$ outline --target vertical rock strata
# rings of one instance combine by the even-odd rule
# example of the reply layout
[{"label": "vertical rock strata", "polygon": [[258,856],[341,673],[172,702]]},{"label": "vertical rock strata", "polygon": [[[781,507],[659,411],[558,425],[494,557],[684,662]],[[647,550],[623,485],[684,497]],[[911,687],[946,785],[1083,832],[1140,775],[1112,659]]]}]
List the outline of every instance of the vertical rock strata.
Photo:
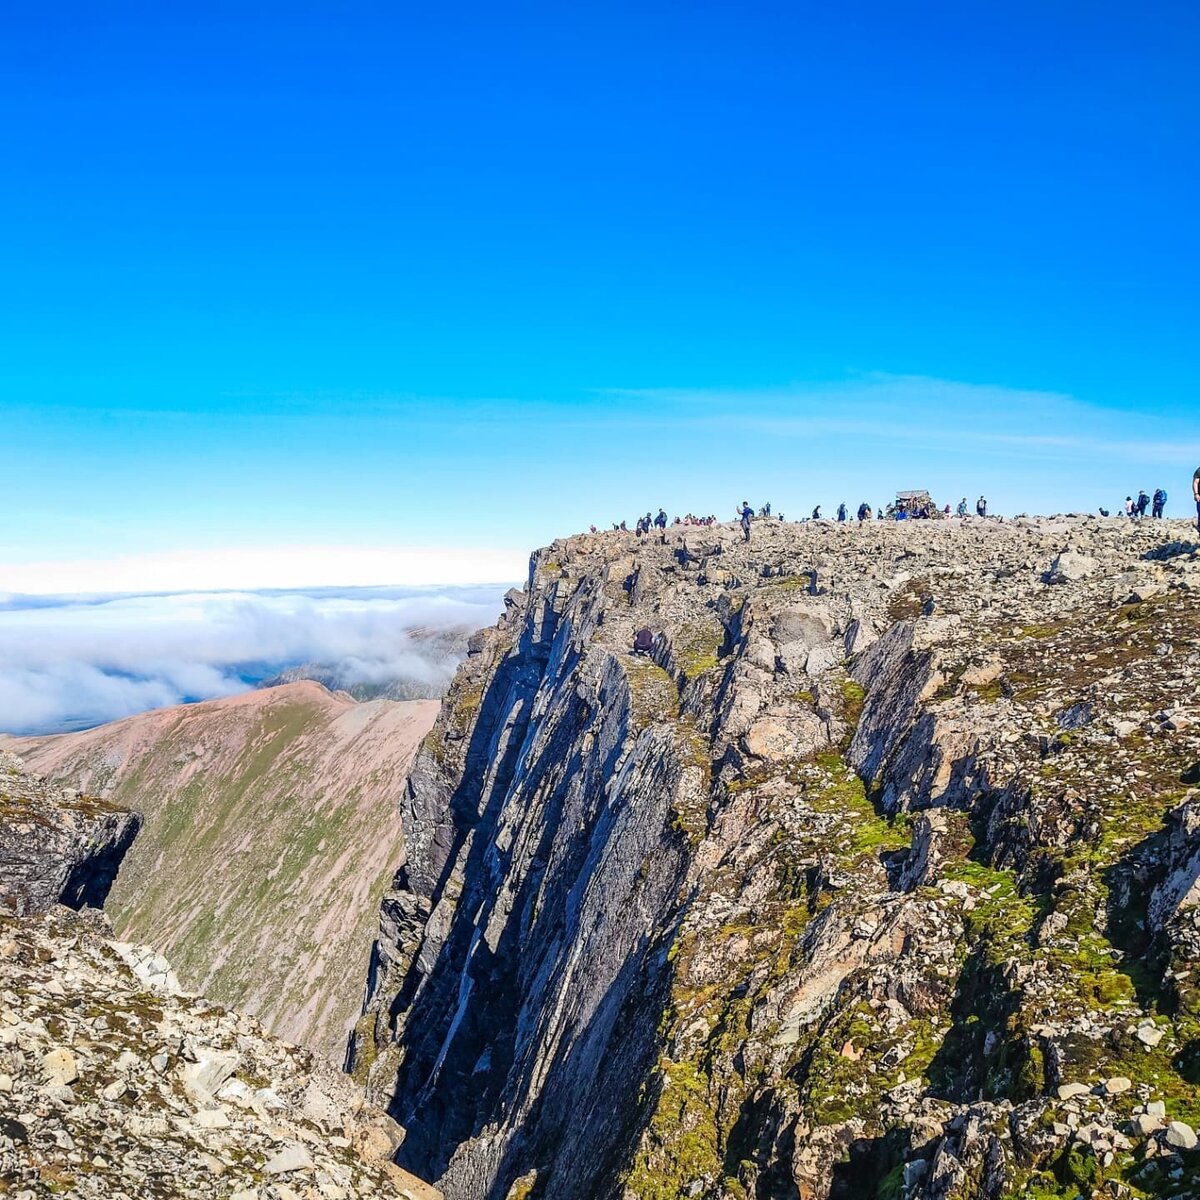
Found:
[{"label": "vertical rock strata", "polygon": [[[349,1066],[410,1133],[400,1157],[456,1200],[709,1197],[762,1198],[1073,1196],[1106,1185],[1113,1195],[1175,1195],[1191,1186],[1200,1098],[1200,708],[1200,556],[1183,525],[1068,519],[852,526],[757,524],[748,547],[731,528],[669,530],[664,542],[614,534],[572,537],[534,555],[526,592],[512,593],[500,624],[477,635],[411,776],[404,812],[408,856],[384,901],[364,1012],[353,1041]],[[641,626],[656,634],[650,659],[628,653]]]}]

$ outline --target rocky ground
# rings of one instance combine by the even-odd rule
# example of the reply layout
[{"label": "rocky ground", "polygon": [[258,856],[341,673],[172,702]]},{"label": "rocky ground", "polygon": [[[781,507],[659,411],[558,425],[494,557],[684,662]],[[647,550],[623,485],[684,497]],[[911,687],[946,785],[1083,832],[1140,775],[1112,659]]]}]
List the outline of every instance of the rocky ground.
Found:
[{"label": "rocky ground", "polygon": [[105,798],[88,803],[136,809],[145,819],[104,907],[121,937],[154,945],[172,960],[188,988],[260,1017],[274,1033],[316,1049],[338,1065],[343,1062],[347,1036],[359,1009],[379,898],[403,849],[403,833],[395,817],[409,766],[438,709],[435,701],[356,703],[313,682],[298,682],[228,698],[149,712],[80,733],[1,740],[56,784]]},{"label": "rocky ground", "polygon": [[[407,860],[386,897],[353,1069],[411,1130],[401,1158],[463,1200],[595,1197],[921,1198],[1194,1195],[1200,1187],[1200,706],[1200,553],[1186,524],[1077,519],[790,525],[756,522],[749,547],[734,528],[669,530],[664,539],[607,534],[566,538],[534,556],[527,593],[512,593],[499,626],[478,635],[416,763],[406,803]],[[639,627],[655,634],[649,659],[629,653]]]},{"label": "rocky ground", "polygon": [[151,952],[115,942],[101,914],[56,908],[35,918],[0,918],[0,1194],[18,1200],[58,1195],[105,1200],[174,1200],[179,1197],[263,1200],[435,1199],[437,1193],[390,1163],[403,1132],[343,1077],[305,1051],[268,1036],[255,1020],[178,993],[166,963]]}]

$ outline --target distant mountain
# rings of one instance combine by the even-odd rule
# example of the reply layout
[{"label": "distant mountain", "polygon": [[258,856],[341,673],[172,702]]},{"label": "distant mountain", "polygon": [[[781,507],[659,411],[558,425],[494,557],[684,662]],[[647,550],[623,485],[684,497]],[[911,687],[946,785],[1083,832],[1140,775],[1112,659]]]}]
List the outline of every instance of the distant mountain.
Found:
[{"label": "distant mountain", "polygon": [[105,908],[122,938],[150,944],[170,957],[185,986],[260,1017],[275,1034],[312,1046],[339,1061],[362,997],[355,981],[365,977],[378,903],[404,851],[397,809],[411,759],[438,712],[436,702],[377,700],[362,704],[307,680],[222,699],[153,711],[77,733],[0,740],[36,771],[63,787],[72,787],[144,813],[144,827],[122,865]]},{"label": "distant mountain", "polygon": [[415,665],[411,673],[382,678],[374,677],[377,671],[353,661],[334,664],[313,662],[291,666],[257,683],[258,688],[270,688],[310,679],[334,692],[342,691],[359,701],[382,699],[401,700],[440,699],[445,693],[459,662],[466,656],[468,639],[473,631],[469,626],[446,628],[418,627],[405,631],[419,657],[412,659]]}]

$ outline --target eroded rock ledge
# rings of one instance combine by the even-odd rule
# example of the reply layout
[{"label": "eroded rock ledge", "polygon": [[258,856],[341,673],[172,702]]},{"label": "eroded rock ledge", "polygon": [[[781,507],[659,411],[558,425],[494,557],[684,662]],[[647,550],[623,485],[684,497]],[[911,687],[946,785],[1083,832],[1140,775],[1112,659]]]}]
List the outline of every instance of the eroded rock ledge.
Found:
[{"label": "eroded rock ledge", "polygon": [[116,876],[120,863],[142,824],[140,815],[105,800],[53,785],[27,771],[18,756],[0,750],[0,910],[23,915],[43,912],[59,902],[73,908],[102,907]]},{"label": "eroded rock ledge", "polygon": [[[365,1011],[350,1054],[353,1071],[410,1131],[400,1159],[462,1200],[708,1197],[769,1198],[1074,1196],[1105,1185],[1112,1195],[1173,1195],[1191,1188],[1200,1097],[1200,723],[1200,558],[1184,523],[1063,520],[790,526],[757,522],[748,548],[733,528],[670,530],[663,541],[611,534],[568,538],[534,555],[526,592],[512,594],[499,625],[476,636],[411,778],[404,816],[409,854],[384,902]],[[629,655],[635,629],[656,633],[652,660]]]}]

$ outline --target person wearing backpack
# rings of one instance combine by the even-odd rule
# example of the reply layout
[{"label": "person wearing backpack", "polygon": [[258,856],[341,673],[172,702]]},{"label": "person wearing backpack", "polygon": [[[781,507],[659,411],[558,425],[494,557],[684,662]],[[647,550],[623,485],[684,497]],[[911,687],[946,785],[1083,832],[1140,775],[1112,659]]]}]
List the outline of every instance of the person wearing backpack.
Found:
[{"label": "person wearing backpack", "polygon": [[1200,467],[1198,467],[1193,477],[1193,495],[1196,505],[1197,513],[1196,524],[1198,533],[1200,533]]},{"label": "person wearing backpack", "polygon": [[1150,499],[1144,490],[1140,490],[1136,505],[1137,515],[1139,519],[1144,519],[1148,507],[1150,503]]},{"label": "person wearing backpack", "polygon": [[1153,496],[1152,511],[1152,518],[1159,519],[1163,518],[1167,495],[1166,491],[1161,487],[1156,489]]},{"label": "person wearing backpack", "polygon": [[741,525],[744,541],[749,544],[751,535],[751,519],[753,515],[753,510],[744,500],[741,512]]}]

